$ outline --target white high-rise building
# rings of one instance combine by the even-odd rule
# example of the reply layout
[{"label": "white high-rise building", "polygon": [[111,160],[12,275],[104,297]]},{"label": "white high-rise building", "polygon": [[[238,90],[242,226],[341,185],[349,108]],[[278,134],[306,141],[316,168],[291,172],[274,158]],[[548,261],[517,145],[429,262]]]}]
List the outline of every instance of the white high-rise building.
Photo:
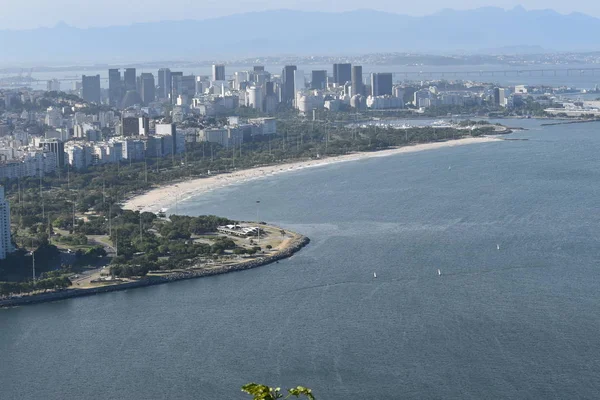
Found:
[{"label": "white high-rise building", "polygon": [[11,253],[13,250],[11,239],[10,220],[10,208],[9,204],[5,199],[4,194],[5,194],[3,186],[0,186],[0,259],[5,259],[8,253]]},{"label": "white high-rise building", "polygon": [[301,70],[297,70],[295,71],[294,72],[294,97],[296,97],[298,92],[300,91],[304,91],[306,89],[305,78],[304,72]]},{"label": "white high-rise building", "polygon": [[263,106],[262,91],[260,87],[255,87],[253,86],[247,89],[248,96],[247,99],[247,106],[258,110],[263,111]]}]

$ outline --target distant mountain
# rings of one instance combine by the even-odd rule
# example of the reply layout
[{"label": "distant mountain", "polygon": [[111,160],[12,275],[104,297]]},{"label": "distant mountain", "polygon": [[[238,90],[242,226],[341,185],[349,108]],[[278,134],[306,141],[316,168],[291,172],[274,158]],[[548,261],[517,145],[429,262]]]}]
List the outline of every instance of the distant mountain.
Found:
[{"label": "distant mountain", "polygon": [[335,13],[280,10],[238,14],[214,19],[154,22],[122,26],[84,29],[74,28],[62,23],[52,28],[12,31],[0,29],[0,61],[4,63],[87,63],[91,62],[118,63],[174,59],[189,60],[295,54],[328,54],[332,55],[403,51],[431,53],[473,52],[480,49],[523,48],[544,48],[556,50],[587,51],[600,49],[600,19],[577,13],[563,15],[551,10],[527,11],[519,7],[509,10],[487,7],[467,11],[445,10],[425,17],[415,17],[369,10]]}]

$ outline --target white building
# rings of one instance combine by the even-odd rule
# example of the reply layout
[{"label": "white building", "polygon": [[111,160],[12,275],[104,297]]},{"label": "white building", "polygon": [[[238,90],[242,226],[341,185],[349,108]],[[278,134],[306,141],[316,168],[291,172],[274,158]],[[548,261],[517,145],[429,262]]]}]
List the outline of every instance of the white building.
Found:
[{"label": "white building", "polygon": [[253,86],[247,89],[248,97],[247,95],[246,102],[248,107],[256,109],[263,112],[263,107],[262,88]]},{"label": "white building", "polygon": [[61,111],[59,109],[52,107],[48,107],[45,119],[45,124],[52,127],[61,127],[63,122],[62,115]]},{"label": "white building", "polygon": [[257,134],[268,135],[277,134],[277,122],[276,118],[256,118],[254,119],[248,119],[248,123],[256,127],[257,129],[252,131]]},{"label": "white building", "polygon": [[10,207],[4,196],[5,195],[3,186],[0,186],[0,259],[5,259],[8,253],[11,253],[13,250],[11,239],[10,220]]}]

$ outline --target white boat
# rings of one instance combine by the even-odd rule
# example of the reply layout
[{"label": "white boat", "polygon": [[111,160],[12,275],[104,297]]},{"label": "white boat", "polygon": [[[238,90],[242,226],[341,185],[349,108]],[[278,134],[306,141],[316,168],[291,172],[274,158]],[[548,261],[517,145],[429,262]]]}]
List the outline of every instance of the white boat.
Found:
[{"label": "white boat", "polygon": [[373,276],[375,278],[377,278],[377,275],[374,271]]},{"label": "white boat", "polygon": [[438,276],[441,276],[441,270],[439,269],[437,270]]},{"label": "white boat", "polygon": [[497,244],[497,250],[500,250],[500,246],[501,245]]}]

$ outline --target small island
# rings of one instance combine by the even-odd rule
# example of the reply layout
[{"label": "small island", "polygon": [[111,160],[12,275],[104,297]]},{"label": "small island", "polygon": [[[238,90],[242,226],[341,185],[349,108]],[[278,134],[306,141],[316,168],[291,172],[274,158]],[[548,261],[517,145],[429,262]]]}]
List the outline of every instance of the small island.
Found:
[{"label": "small island", "polygon": [[[214,216],[203,216],[193,217],[172,215],[167,218],[148,212],[143,213],[123,210],[119,223],[107,238],[96,238],[100,243],[104,242],[106,247],[96,246],[84,253],[79,250],[76,257],[84,259],[87,267],[74,274],[70,268],[47,272],[42,279],[20,283],[0,283],[0,307],[7,307],[44,302],[165,283],[179,280],[196,278],[249,269],[276,262],[289,257],[309,243],[309,239],[303,235],[260,222],[240,222]],[[75,239],[68,239],[67,242],[73,243]],[[19,258],[17,253],[12,260]]]}]

